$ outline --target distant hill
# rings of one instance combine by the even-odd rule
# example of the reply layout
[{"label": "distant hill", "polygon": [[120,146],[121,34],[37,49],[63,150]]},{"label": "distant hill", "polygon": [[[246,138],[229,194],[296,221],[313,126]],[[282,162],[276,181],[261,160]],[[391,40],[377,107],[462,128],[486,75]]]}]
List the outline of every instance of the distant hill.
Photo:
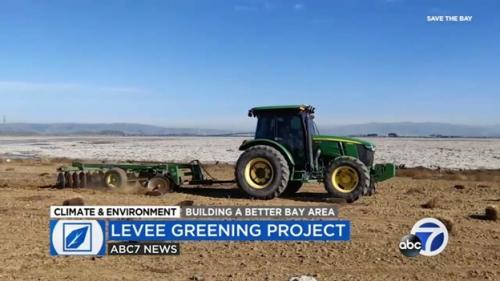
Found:
[{"label": "distant hill", "polygon": [[442,123],[424,122],[420,123],[406,122],[401,122],[397,123],[372,123],[348,125],[324,127],[323,129],[320,128],[321,133],[343,135],[362,135],[377,134],[380,136],[386,136],[390,133],[395,133],[400,136],[429,136],[434,135],[441,136],[472,137],[500,137],[500,125],[482,126],[478,126],[454,124]]},{"label": "distant hill", "polygon": [[[6,124],[0,124],[0,135],[102,135],[125,136],[211,136],[215,135],[228,136],[239,136],[248,137],[252,135],[252,130],[238,132],[229,130],[185,128],[169,128],[158,126],[129,123],[112,123],[108,124],[100,123],[96,124],[68,123],[37,124],[33,123],[8,123]],[[394,133],[400,136],[406,136],[427,137],[433,135],[448,137],[500,137],[500,125],[486,126],[476,126],[429,122],[423,123],[402,122],[398,123],[371,123],[336,126],[323,126],[319,128],[322,134],[331,134],[345,136],[355,135],[356,136],[376,135],[381,136],[386,136],[390,133]]]},{"label": "distant hill", "polygon": [[204,129],[182,128],[168,128],[150,125],[127,123],[93,124],[71,123],[33,124],[35,123],[9,123],[5,124],[0,124],[0,134],[3,135],[116,135],[120,136],[131,135],[138,136],[145,135],[149,136],[160,135],[212,135],[228,134],[232,133],[226,130]]}]

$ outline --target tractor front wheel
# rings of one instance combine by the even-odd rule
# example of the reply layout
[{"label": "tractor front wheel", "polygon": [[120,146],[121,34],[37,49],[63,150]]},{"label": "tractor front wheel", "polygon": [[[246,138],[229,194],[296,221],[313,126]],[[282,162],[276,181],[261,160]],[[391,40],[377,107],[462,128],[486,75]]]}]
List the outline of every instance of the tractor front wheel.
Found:
[{"label": "tractor front wheel", "polygon": [[355,201],[364,193],[362,192],[370,187],[370,176],[368,168],[358,159],[346,156],[341,156],[332,161],[325,176],[324,182],[326,190],[335,197],[345,199],[349,204]]},{"label": "tractor front wheel", "polygon": [[273,147],[264,145],[256,145],[246,150],[239,158],[236,165],[235,176],[239,188],[251,197],[258,199],[271,199],[279,196],[287,187],[290,175],[290,171],[287,161],[281,153]]}]

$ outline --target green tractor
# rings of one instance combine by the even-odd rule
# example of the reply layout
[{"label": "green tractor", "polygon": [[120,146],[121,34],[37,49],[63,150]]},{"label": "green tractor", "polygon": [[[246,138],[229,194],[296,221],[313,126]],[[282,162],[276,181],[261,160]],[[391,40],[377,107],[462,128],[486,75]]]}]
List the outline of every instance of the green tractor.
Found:
[{"label": "green tractor", "polygon": [[344,199],[348,202],[353,202],[363,195],[371,195],[375,190],[376,183],[395,176],[395,164],[374,164],[374,144],[359,139],[324,135],[320,135],[314,122],[314,107],[306,105],[288,105],[284,106],[254,107],[249,112],[249,116],[258,118],[257,126],[254,140],[245,140],[239,148],[243,152],[236,163],[235,176],[238,186],[251,197],[259,199],[271,199],[286,194],[290,195],[298,191],[304,182],[323,182],[326,189],[330,195]]}]

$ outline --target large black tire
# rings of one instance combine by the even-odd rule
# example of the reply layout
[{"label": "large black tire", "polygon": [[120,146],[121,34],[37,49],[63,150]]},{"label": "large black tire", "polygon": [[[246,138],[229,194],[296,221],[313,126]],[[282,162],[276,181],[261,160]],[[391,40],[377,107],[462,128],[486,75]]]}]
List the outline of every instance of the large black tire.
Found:
[{"label": "large black tire", "polygon": [[261,145],[256,145],[246,150],[239,158],[236,164],[235,177],[239,188],[252,198],[261,199],[271,199],[279,196],[286,189],[290,176],[290,172],[288,164],[284,156],[277,150],[271,146]]},{"label": "large black tire", "polygon": [[302,187],[303,183],[299,181],[289,181],[287,186],[285,190],[282,195],[283,196],[289,196],[294,194]]},{"label": "large black tire", "polygon": [[128,180],[126,172],[123,169],[119,168],[113,168],[109,170],[104,174],[104,184],[109,188],[121,188],[126,186]]},{"label": "large black tire", "polygon": [[[349,203],[356,201],[370,185],[370,174],[367,166],[357,158],[346,156],[342,156],[333,160],[330,164],[325,176],[324,183],[325,187],[329,194],[335,197],[344,199]],[[345,182],[342,180],[346,179]]]}]

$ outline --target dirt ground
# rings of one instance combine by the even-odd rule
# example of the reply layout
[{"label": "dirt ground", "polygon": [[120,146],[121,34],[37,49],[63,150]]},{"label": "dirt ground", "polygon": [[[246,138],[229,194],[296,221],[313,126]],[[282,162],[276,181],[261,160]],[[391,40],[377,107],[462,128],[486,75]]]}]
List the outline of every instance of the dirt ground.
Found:
[{"label": "dirt ground", "polygon": [[[266,201],[247,200],[234,186],[223,188],[189,188],[159,197],[150,197],[137,193],[110,192],[104,189],[64,189],[40,188],[55,183],[55,168],[68,160],[18,160],[9,163],[0,159],[0,280],[289,280],[291,276],[310,275],[319,280],[500,280],[500,222],[480,219],[487,205],[500,205],[500,171],[435,172],[423,169],[403,170],[398,177],[380,184],[374,197],[364,197],[352,204],[326,199],[323,187],[317,184],[305,185],[296,196]],[[334,204],[340,209],[340,217],[352,221],[352,242],[199,242],[181,243],[181,255],[157,257],[142,256],[68,257],[50,257],[49,252],[49,206],[62,204],[63,200],[80,195],[90,205],[172,205],[184,200],[193,200],[195,205],[270,205],[277,206]],[[439,256],[408,258],[399,253],[398,244],[401,237],[409,233],[413,224],[423,217],[444,217],[453,220],[453,228],[447,248]],[[227,165],[209,166],[211,173],[220,178],[232,178],[232,167]],[[438,199],[436,206],[430,209],[420,205],[434,198]],[[457,183],[465,188],[456,188]]]}]

